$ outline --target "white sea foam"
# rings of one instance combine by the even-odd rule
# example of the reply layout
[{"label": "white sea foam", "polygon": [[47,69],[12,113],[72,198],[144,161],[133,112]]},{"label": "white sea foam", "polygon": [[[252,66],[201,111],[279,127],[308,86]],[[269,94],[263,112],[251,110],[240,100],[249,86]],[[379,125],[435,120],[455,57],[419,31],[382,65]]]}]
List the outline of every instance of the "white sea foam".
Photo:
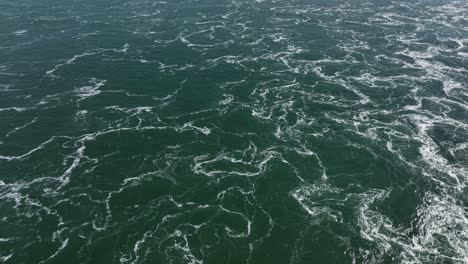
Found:
[{"label": "white sea foam", "polygon": [[[203,263],[211,248],[221,241],[219,235],[246,244],[245,251],[248,263],[269,236],[276,240],[274,228],[286,229],[257,196],[257,183],[274,162],[283,165],[295,173],[297,185],[284,198],[275,193],[270,199],[294,199],[307,221],[310,226],[330,221],[351,228],[367,243],[361,248],[347,237],[336,234],[347,248],[344,253],[356,262],[381,263],[391,254],[400,263],[468,262],[467,214],[462,200],[467,182],[467,168],[463,163],[468,146],[463,137],[468,128],[463,115],[466,111],[466,76],[467,40],[463,37],[466,8],[464,1],[435,3],[429,8],[422,3],[393,3],[384,7],[371,3],[339,3],[335,6],[321,6],[317,3],[248,3],[236,2],[226,8],[220,3],[220,14],[188,13],[186,17],[161,16],[172,13],[172,3],[158,1],[149,5],[136,2],[113,6],[108,10],[117,10],[106,23],[117,22],[142,42],[119,43],[115,48],[91,50],[60,61],[45,74],[49,77],[62,76],[60,69],[79,62],[83,57],[104,54],[108,63],[123,61],[143,67],[153,67],[154,73],[173,77],[188,76],[174,90],[159,97],[150,93],[103,89],[107,81],[87,76],[89,83],[72,85],[68,91],[49,94],[43,90],[22,96],[15,83],[3,85],[1,91],[35,103],[34,107],[16,103],[17,107],[0,107],[0,113],[13,116],[63,107],[69,100],[78,103],[72,110],[78,128],[67,135],[53,137],[20,154],[0,155],[2,162],[18,162],[18,167],[31,161],[40,174],[31,179],[10,177],[0,181],[1,199],[12,203],[18,219],[41,219],[46,215],[57,219],[58,224],[51,224],[35,241],[52,237],[56,247],[44,262],[55,260],[69,244],[66,234],[77,234],[78,258],[85,256],[98,240],[122,227],[141,228],[122,241],[120,262],[146,263],[154,250],[169,262]],[[366,152],[396,171],[391,183],[379,189],[357,185],[353,181],[346,188],[335,186],[339,177],[348,175],[351,182],[356,174],[337,175],[330,165],[335,151],[357,150]],[[413,184],[416,178],[436,190],[425,190],[410,227],[398,225],[381,209],[387,205],[394,184]],[[176,110],[181,96],[189,89],[193,75],[226,69],[237,72],[228,78],[232,81],[206,80],[216,85],[214,101],[204,97],[212,106],[181,114]],[[138,137],[144,145],[162,130],[209,142],[209,152],[200,151],[182,141],[170,146],[155,147],[151,152],[126,156],[125,147],[106,144],[107,136],[118,136],[125,143],[131,137]],[[102,186],[88,181],[103,176],[102,170],[114,155],[139,168],[114,182],[114,178]],[[165,188],[164,194],[144,203],[130,200],[128,204],[117,202],[124,193],[129,200],[147,181],[169,181],[178,192]],[[262,132],[250,132],[251,127],[239,127],[238,131],[229,131],[219,120],[242,111],[252,114],[244,118],[261,124]],[[34,113],[12,130],[5,131],[4,144],[42,123],[47,117]],[[54,169],[41,173],[41,168],[56,160],[27,159],[52,147],[57,147],[60,161]],[[315,179],[306,178],[294,157],[310,160],[319,172]],[[90,217],[72,219],[60,209],[84,206],[90,210]],[[197,204],[193,194],[207,187],[215,192],[214,199]],[[154,58],[151,54],[163,54],[181,46],[195,56],[173,56]],[[442,146],[431,133],[438,127],[448,127],[451,133]],[[213,223],[213,216],[222,213],[240,226]],[[103,36],[104,32],[83,32],[73,39],[81,41]],[[81,23],[101,23],[95,13],[85,17],[73,17]],[[100,105],[94,110],[79,102],[95,97]],[[243,203],[246,210],[229,208],[229,198]],[[200,177],[196,187],[183,176],[192,172]],[[200,223],[191,223],[194,211],[206,213]],[[28,194],[36,186],[47,186],[34,199]],[[449,154],[457,157],[454,162],[442,155],[446,142]],[[5,262],[16,254],[5,250],[0,259]],[[411,176],[407,182],[399,173],[402,166]],[[10,50],[35,43],[24,42],[14,46],[0,48]],[[129,97],[123,101],[106,95],[111,93]],[[200,232],[216,241],[197,240]],[[130,222],[120,223],[121,213],[129,215]],[[29,37],[29,32],[17,31],[18,39]],[[297,251],[292,262],[301,262],[302,252]],[[39,21],[53,21],[64,18],[42,17]],[[2,71],[0,75],[8,78],[18,75]],[[249,17],[259,9],[265,16]],[[37,103],[36,93],[45,93]],[[56,131],[45,129],[44,133],[53,135]],[[41,204],[43,197],[53,205]],[[304,237],[308,232],[300,232],[298,241]],[[41,43],[47,41],[48,36],[40,36]],[[207,7],[197,4],[197,11]],[[83,178],[72,182],[74,176]]]},{"label": "white sea foam", "polygon": [[35,117],[33,120],[27,123],[22,126],[14,128],[14,129],[6,134],[6,137],[8,137],[13,134],[33,124],[38,120],[38,117]]},{"label": "white sea foam", "polygon": [[78,88],[77,93],[78,96],[80,101],[93,96],[97,95],[101,93],[100,88],[105,85],[106,81],[107,80],[99,80],[95,78],[91,78],[89,81],[89,85],[83,86]]},{"label": "white sea foam", "polygon": [[18,36],[21,35],[22,35],[28,32],[28,30],[18,30],[13,33]]},{"label": "white sea foam", "polygon": [[46,145],[52,142],[57,138],[53,137],[42,143],[40,145],[21,155],[17,156],[10,156],[0,155],[0,160],[12,161],[17,160],[25,159],[26,158],[32,154],[44,148],[45,148]]},{"label": "white sea foam", "polygon": [[57,77],[54,74],[55,72],[64,66],[72,64],[78,59],[84,57],[93,55],[97,54],[94,52],[86,52],[81,54],[75,55],[71,58],[67,60],[63,63],[58,64],[54,66],[51,70],[49,70],[46,72],[47,76],[53,77]]}]

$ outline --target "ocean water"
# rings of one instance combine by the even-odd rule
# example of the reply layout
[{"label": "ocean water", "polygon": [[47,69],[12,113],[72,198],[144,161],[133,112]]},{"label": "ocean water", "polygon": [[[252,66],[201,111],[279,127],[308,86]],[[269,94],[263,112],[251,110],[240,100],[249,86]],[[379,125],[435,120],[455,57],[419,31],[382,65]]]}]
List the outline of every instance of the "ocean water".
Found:
[{"label": "ocean water", "polygon": [[174,0],[160,1],[138,0],[70,0],[0,0],[0,263],[232,263],[468,263],[468,2],[464,0]]}]

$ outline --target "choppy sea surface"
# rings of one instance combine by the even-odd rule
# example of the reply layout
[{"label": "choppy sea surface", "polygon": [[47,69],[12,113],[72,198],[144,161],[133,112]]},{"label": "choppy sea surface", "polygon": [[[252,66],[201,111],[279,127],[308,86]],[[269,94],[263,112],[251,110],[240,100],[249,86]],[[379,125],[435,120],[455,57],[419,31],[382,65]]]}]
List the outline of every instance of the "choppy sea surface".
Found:
[{"label": "choppy sea surface", "polygon": [[464,0],[416,0],[402,1],[374,0],[174,0],[162,1],[84,0],[0,1],[0,263],[406,263],[468,263],[468,2]]}]

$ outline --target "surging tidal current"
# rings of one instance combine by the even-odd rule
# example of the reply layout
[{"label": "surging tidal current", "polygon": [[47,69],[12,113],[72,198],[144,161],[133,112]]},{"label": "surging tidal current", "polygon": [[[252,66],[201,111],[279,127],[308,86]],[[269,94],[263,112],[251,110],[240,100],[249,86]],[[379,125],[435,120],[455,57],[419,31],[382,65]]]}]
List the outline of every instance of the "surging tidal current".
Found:
[{"label": "surging tidal current", "polygon": [[0,1],[0,263],[217,263],[468,263],[468,2],[464,0],[419,0],[415,1],[363,0],[174,0],[162,1],[86,0]]}]

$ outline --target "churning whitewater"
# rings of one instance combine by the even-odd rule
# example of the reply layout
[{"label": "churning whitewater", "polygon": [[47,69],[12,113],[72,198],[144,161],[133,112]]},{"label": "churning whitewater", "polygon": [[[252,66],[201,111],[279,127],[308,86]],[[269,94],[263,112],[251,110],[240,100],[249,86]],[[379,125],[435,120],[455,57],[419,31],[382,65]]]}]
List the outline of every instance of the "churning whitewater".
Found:
[{"label": "churning whitewater", "polygon": [[8,1],[0,0],[0,263],[428,263],[468,263],[468,2],[463,0],[419,0],[401,1],[379,0],[200,0]]}]

